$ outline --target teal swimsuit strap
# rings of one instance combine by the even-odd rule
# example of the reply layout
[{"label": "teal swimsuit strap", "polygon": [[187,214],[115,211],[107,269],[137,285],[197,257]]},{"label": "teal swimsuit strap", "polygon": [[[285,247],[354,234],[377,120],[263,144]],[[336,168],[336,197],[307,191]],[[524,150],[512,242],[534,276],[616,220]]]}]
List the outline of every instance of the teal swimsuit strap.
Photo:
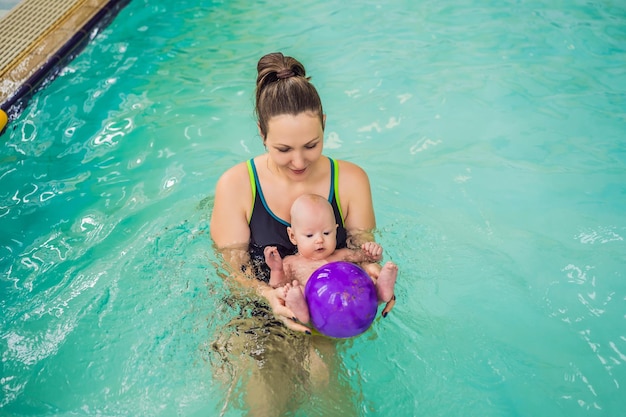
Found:
[{"label": "teal swimsuit strap", "polygon": [[[345,224],[345,219],[343,214],[338,190],[339,172],[339,166],[338,162],[328,156],[331,166],[331,180],[329,196],[329,202],[332,202],[333,195],[334,197],[343,223]],[[258,175],[252,158],[246,162],[249,175],[252,193],[252,210],[254,208],[254,202],[256,198],[257,188],[262,202],[267,211],[281,223],[285,223],[283,220],[275,216],[268,208],[261,190],[260,185],[257,187],[259,183]],[[251,209],[249,221],[252,215],[252,211]]]},{"label": "teal swimsuit strap", "polygon": [[334,195],[338,210],[341,217],[342,223],[345,224],[345,220],[343,214],[338,190],[339,174],[339,166],[338,162],[333,159],[329,157],[328,158],[331,164],[331,186],[329,199],[332,204],[332,199],[333,195]]},{"label": "teal swimsuit strap", "polygon": [[256,198],[256,193],[257,189],[256,184],[258,180],[255,167],[251,158],[250,160],[246,161],[247,166],[249,175],[251,188],[252,192],[252,208],[250,211],[250,217],[247,219],[249,224],[251,219],[254,206],[254,202]]},{"label": "teal swimsuit strap", "polygon": [[[259,180],[257,171],[253,159],[247,161],[248,169],[253,190],[253,199],[251,215],[252,217],[252,212],[254,209],[254,204],[256,197],[257,192],[260,199],[267,213],[277,221],[285,226],[290,226],[290,224],[284,220],[275,215],[270,209],[266,202]],[[248,221],[250,222],[251,217]]]}]

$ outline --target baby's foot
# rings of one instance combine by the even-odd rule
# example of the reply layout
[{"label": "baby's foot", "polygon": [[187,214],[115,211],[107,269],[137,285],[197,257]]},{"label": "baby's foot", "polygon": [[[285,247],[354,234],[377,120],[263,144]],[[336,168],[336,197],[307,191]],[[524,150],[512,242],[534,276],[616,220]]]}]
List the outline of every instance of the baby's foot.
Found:
[{"label": "baby's foot", "polygon": [[308,307],[301,286],[298,284],[294,285],[290,284],[285,284],[286,289],[285,298],[286,306],[291,309],[297,319],[302,323],[308,323],[310,319]]},{"label": "baby's foot", "polygon": [[397,265],[392,262],[387,262],[381,269],[377,279],[376,285],[378,297],[379,301],[386,302],[390,301],[394,294],[394,290],[398,269]]}]

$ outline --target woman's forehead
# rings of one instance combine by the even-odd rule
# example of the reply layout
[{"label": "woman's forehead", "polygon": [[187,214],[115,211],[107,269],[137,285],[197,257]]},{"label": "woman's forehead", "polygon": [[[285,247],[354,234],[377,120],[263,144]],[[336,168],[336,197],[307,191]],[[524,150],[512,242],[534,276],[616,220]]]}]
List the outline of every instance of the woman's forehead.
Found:
[{"label": "woman's forehead", "polygon": [[322,128],[320,120],[315,114],[309,113],[301,113],[297,115],[284,114],[272,117],[268,123],[267,140],[278,144],[284,143],[286,144],[295,143],[306,143],[320,139],[322,132]]}]

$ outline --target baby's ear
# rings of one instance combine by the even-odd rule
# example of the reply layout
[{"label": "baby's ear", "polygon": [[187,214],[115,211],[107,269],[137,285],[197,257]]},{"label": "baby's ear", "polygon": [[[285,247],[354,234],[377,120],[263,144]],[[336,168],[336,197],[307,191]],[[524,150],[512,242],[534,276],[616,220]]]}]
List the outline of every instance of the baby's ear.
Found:
[{"label": "baby's ear", "polygon": [[290,239],[291,243],[297,246],[297,243],[295,239],[295,235],[291,227],[287,227],[287,231],[289,239]]}]

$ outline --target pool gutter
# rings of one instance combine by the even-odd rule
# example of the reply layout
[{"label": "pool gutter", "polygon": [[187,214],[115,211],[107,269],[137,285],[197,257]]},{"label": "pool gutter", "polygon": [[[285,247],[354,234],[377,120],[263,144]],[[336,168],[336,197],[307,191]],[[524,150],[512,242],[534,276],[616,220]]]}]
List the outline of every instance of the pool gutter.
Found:
[{"label": "pool gutter", "polygon": [[122,8],[132,0],[57,0],[53,2],[46,0],[23,0],[0,20],[0,136],[4,131],[8,123],[19,115],[31,97],[48,81],[54,79],[65,65],[72,60],[101,29],[109,24]]}]

